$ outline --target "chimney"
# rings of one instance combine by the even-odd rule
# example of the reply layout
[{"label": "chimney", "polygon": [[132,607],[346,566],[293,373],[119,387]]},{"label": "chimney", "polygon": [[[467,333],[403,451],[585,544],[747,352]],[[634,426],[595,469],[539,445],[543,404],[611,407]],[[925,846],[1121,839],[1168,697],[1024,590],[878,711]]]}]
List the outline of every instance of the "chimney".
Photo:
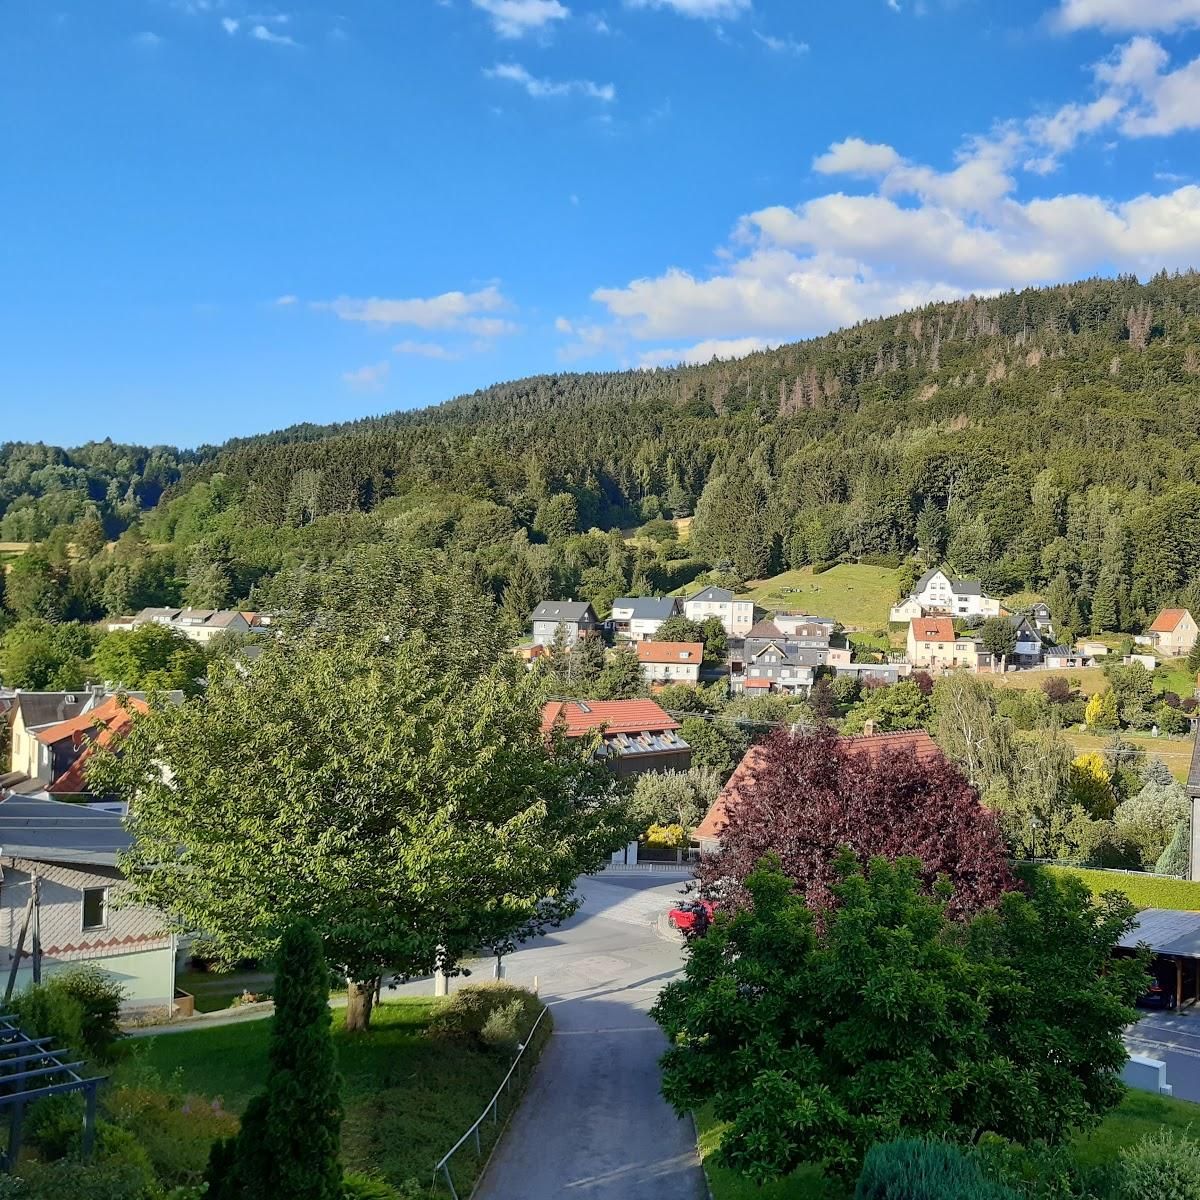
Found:
[{"label": "chimney", "polygon": [[863,732],[863,736],[874,736],[877,732],[877,725],[874,719],[867,719],[864,723]]}]

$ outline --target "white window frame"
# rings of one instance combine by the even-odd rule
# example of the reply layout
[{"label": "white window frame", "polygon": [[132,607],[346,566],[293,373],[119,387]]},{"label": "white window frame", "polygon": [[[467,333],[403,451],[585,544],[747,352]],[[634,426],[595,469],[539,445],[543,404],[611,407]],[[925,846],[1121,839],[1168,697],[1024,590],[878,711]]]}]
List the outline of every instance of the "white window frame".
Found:
[{"label": "white window frame", "polygon": [[[80,906],[80,924],[82,932],[92,932],[98,930],[106,930],[109,926],[109,886],[104,886],[82,888]],[[87,898],[89,893],[101,892],[102,918],[101,923],[90,925],[86,923]]]}]

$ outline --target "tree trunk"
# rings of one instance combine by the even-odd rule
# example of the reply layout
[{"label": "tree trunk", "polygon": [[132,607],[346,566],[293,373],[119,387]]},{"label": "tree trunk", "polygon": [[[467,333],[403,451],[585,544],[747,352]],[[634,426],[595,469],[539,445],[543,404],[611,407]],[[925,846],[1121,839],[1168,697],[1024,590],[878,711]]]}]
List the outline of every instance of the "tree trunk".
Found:
[{"label": "tree trunk", "polygon": [[504,979],[504,968],[501,954],[497,953],[494,958],[493,975],[493,980],[499,981]]},{"label": "tree trunk", "polygon": [[348,998],[345,1027],[348,1032],[364,1032],[369,1028],[375,995],[375,979],[360,981],[347,979]]}]

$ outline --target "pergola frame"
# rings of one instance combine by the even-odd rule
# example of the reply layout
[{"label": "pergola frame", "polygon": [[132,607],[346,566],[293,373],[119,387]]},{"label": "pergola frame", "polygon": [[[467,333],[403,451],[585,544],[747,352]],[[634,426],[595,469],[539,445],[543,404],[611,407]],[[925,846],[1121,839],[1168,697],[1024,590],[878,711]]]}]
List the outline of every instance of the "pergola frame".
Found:
[{"label": "pergola frame", "polygon": [[80,1092],[85,1095],[82,1152],[84,1160],[90,1158],[95,1132],[97,1091],[104,1077],[83,1077],[77,1072],[86,1065],[83,1060],[66,1061],[70,1052],[64,1049],[53,1049],[51,1038],[31,1038],[20,1028],[13,1014],[0,1011],[0,1109],[9,1109],[9,1136],[7,1152],[3,1157],[3,1170],[11,1172],[19,1157],[25,1109],[30,1102],[47,1096]]}]

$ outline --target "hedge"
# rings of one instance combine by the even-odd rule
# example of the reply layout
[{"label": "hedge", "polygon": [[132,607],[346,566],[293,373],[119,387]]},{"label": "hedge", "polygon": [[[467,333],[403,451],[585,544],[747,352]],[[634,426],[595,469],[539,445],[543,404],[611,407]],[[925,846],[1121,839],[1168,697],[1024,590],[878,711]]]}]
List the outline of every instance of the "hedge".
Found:
[{"label": "hedge", "polygon": [[1096,896],[1111,891],[1123,891],[1137,907],[1200,911],[1200,883],[1146,874],[1115,872],[1062,867],[1046,867],[1049,871],[1077,876]]}]

